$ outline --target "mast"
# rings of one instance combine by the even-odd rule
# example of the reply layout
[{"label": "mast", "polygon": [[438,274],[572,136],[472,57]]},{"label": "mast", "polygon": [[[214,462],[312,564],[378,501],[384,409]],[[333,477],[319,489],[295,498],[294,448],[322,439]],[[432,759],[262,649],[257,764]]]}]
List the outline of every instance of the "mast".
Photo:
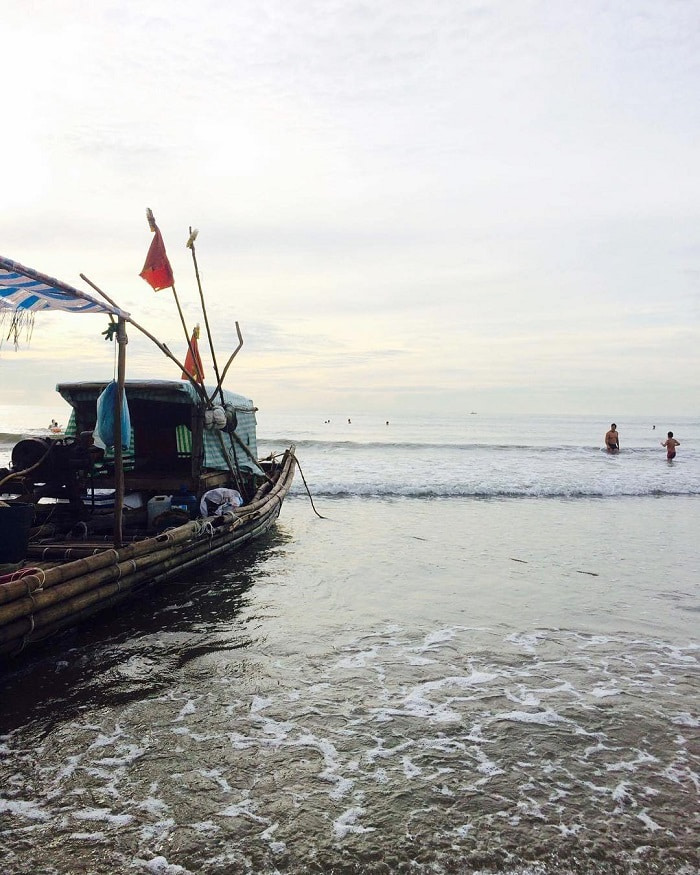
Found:
[{"label": "mast", "polygon": [[115,402],[115,422],[114,469],[115,485],[114,516],[114,547],[118,549],[123,545],[122,517],[124,498],[123,439],[127,437],[130,442],[130,435],[122,436],[122,412],[125,384],[126,356],[126,346],[128,342],[126,331],[126,320],[119,316],[117,332],[118,351],[117,390]]}]

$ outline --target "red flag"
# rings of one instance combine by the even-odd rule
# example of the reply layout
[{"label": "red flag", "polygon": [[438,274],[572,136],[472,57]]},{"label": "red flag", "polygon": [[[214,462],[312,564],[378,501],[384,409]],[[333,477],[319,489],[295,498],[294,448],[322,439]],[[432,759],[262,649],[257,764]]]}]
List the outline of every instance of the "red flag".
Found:
[{"label": "red flag", "polygon": [[147,215],[150,227],[154,233],[154,237],[149,248],[144,266],[139,275],[150,284],[155,291],[174,286],[174,276],[165,249],[161,233],[156,224],[152,213],[149,208]]},{"label": "red flag", "polygon": [[[201,359],[198,348],[198,340],[200,332],[199,326],[195,326],[188,349],[185,361],[185,369],[194,377],[196,382],[203,384],[204,380],[204,373]],[[185,380],[189,379],[186,373],[183,371],[181,379]]]}]

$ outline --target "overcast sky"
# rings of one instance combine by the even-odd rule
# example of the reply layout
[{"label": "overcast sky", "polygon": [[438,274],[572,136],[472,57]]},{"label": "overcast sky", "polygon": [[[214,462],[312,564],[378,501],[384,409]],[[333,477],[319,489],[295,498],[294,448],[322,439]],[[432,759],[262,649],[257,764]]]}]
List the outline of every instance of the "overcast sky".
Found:
[{"label": "overcast sky", "polygon": [[[185,246],[190,225],[200,229],[197,254],[220,361],[236,346],[234,320],[239,320],[246,342],[225,384],[269,410],[304,408],[320,413],[501,412],[693,415],[700,400],[700,4],[694,0],[490,0],[220,0],[118,0],[0,0],[4,74],[0,254],[86,289],[78,274],[85,273],[184,359],[185,342],[170,291],[153,292],[138,275],[151,240],[144,209],[152,207],[165,240],[188,324],[201,320],[191,257]],[[102,338],[104,317],[39,314],[33,338],[17,352],[6,341],[0,352],[0,404],[50,401],[56,380],[112,378],[113,350]],[[131,330],[128,376],[180,377],[168,360]]]}]

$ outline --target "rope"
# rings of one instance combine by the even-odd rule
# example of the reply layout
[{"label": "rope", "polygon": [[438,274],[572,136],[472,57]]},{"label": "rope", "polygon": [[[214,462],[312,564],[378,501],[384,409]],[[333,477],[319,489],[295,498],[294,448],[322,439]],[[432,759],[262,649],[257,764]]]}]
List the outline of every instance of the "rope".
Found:
[{"label": "rope", "polygon": [[12,572],[0,576],[0,584],[9,583],[14,582],[30,574],[34,574],[43,570],[37,567],[28,567],[26,568],[18,569]]},{"label": "rope", "polygon": [[309,488],[306,481],[300,464],[298,459],[295,454],[292,454],[292,457],[298,469],[303,482],[311,504],[312,508],[314,512],[319,518],[323,519],[327,519],[316,510]]},{"label": "rope", "polygon": [[28,618],[30,622],[30,626],[29,630],[25,633],[23,637],[20,645],[18,649],[15,653],[21,653],[24,649],[27,643],[29,637],[35,629],[34,615],[30,614]]},{"label": "rope", "polygon": [[204,535],[208,536],[209,538],[213,538],[214,534],[214,527],[212,523],[203,519],[201,522],[195,520],[195,524],[193,528],[193,535],[198,538]]}]

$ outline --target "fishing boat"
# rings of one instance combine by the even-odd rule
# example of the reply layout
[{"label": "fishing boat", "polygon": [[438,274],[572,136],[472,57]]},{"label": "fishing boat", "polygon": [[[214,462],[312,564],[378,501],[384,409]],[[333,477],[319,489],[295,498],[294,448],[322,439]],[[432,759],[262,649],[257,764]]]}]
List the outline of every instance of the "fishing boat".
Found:
[{"label": "fishing boat", "polygon": [[[9,466],[0,470],[0,658],[15,656],[31,644],[136,596],[138,592],[202,563],[220,558],[267,532],[275,522],[292,483],[297,462],[293,444],[264,458],[258,458],[255,407],[251,399],[223,389],[223,379],[243,340],[237,323],[239,344],[221,373],[215,364],[217,383],[205,386],[196,333],[188,334],[188,352],[184,365],[159,341],[85,277],[103,300],[0,256],[0,314],[11,312],[12,330],[17,331],[32,310],[51,309],[100,313],[110,318],[108,332],[119,344],[118,380],[62,383],[55,388],[72,409],[64,434],[26,437],[14,445]],[[142,330],[183,372],[180,380],[127,380],[125,374],[126,325]]]}]

